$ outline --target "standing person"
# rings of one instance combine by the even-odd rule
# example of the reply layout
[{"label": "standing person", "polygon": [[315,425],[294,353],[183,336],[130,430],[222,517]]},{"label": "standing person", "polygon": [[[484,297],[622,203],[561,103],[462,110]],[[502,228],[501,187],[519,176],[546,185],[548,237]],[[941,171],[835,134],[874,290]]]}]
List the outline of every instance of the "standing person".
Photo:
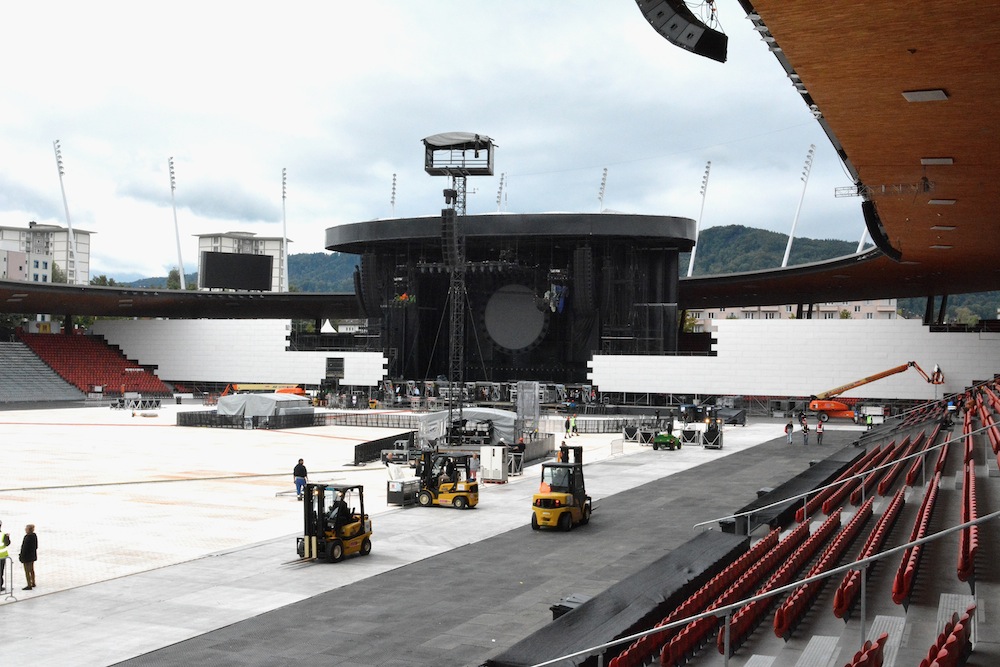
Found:
[{"label": "standing person", "polygon": [[824,425],[822,421],[819,421],[816,428],[817,445],[823,445],[823,439]]},{"label": "standing person", "polygon": [[4,590],[4,580],[6,560],[9,556],[8,549],[10,542],[10,538],[9,533],[0,530],[0,590]]},{"label": "standing person", "polygon": [[302,500],[303,496],[303,489],[307,481],[307,470],[304,464],[304,460],[300,458],[293,470],[293,478],[296,490],[298,500]]},{"label": "standing person", "polygon": [[791,420],[789,420],[784,429],[786,436],[788,445],[792,443],[793,424]]},{"label": "standing person", "polygon": [[807,420],[803,419],[802,421],[802,425],[803,445],[806,446],[808,445],[809,433],[809,426]]},{"label": "standing person", "polygon": [[25,533],[20,550],[19,559],[23,566],[27,585],[22,590],[31,590],[36,586],[35,579],[34,564],[37,559],[37,550],[38,546],[37,537],[34,524],[27,524],[25,528]]},{"label": "standing person", "polygon": [[480,462],[478,454],[474,454],[469,463],[469,475],[471,480],[476,480],[478,476],[478,472],[480,468]]},{"label": "standing person", "polygon": [[571,429],[571,434],[576,436],[580,436],[579,435],[577,424],[577,415],[574,413],[570,419]]},{"label": "standing person", "polygon": [[565,437],[567,438],[571,437],[571,420],[568,415],[565,420]]}]

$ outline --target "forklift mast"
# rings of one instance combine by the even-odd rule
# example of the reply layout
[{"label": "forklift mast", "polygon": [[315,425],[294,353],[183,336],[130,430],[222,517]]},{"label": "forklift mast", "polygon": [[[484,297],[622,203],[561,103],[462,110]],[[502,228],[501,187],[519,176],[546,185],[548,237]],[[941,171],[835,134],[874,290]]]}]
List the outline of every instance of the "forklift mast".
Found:
[{"label": "forklift mast", "polygon": [[561,445],[559,461],[562,463],[582,464],[583,453],[583,446],[573,446]]}]

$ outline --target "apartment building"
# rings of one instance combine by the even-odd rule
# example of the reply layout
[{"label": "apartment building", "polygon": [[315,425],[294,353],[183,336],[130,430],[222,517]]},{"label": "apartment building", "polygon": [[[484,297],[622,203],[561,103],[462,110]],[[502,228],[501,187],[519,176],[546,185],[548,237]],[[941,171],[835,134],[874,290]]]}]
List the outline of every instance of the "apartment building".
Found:
[{"label": "apartment building", "polygon": [[52,282],[56,267],[64,274],[67,284],[89,284],[90,239],[92,232],[74,228],[72,237],[75,241],[75,257],[69,229],[58,225],[31,222],[26,227],[0,226],[0,279],[47,283]]},{"label": "apartment building", "polygon": [[[829,320],[840,319],[883,320],[899,318],[896,299],[880,299],[875,300],[832,302],[813,304],[811,319]],[[755,319],[768,320],[795,319],[798,307],[795,305],[782,305],[780,306],[742,306],[689,311],[687,315],[695,321],[693,331],[698,332],[710,331],[711,320],[724,319]],[[808,309],[803,307],[803,317],[808,317]]]},{"label": "apartment building", "polygon": [[230,253],[272,256],[273,260],[270,291],[287,292],[289,287],[285,284],[283,264],[285,241],[282,237],[269,237],[257,236],[254,232],[230,231],[231,232],[196,235],[198,239],[199,263],[199,289],[204,287],[201,281],[203,273],[201,269],[201,258],[203,252]]}]

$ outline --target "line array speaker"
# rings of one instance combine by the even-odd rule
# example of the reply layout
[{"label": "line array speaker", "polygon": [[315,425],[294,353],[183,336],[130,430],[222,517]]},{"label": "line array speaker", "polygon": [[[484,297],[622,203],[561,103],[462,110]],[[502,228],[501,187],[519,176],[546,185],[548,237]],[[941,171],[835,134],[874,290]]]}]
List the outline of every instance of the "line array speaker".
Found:
[{"label": "line array speaker", "polygon": [[683,0],[636,0],[638,7],[654,29],[673,44],[697,54],[719,62],[725,62],[727,57],[728,37],[723,33],[710,28],[694,15]]}]

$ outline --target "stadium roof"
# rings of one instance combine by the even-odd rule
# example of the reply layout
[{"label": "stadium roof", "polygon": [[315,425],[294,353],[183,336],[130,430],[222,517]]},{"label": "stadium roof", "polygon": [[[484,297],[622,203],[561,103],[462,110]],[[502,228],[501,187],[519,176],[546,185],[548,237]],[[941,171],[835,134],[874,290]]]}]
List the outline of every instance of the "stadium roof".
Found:
[{"label": "stadium roof", "polygon": [[[786,0],[740,0],[778,60],[828,133],[871,207],[867,220],[880,251],[825,262],[761,272],[681,279],[680,306],[687,308],[795,303],[937,295],[1000,290],[1000,237],[994,227],[1000,204],[1000,89],[995,82],[1000,66],[1000,3],[933,0],[900,3],[892,0],[834,0],[823,3],[791,3]],[[166,290],[131,290],[0,282],[1,311],[168,317],[353,317],[359,313],[351,295],[171,292]]]}]

